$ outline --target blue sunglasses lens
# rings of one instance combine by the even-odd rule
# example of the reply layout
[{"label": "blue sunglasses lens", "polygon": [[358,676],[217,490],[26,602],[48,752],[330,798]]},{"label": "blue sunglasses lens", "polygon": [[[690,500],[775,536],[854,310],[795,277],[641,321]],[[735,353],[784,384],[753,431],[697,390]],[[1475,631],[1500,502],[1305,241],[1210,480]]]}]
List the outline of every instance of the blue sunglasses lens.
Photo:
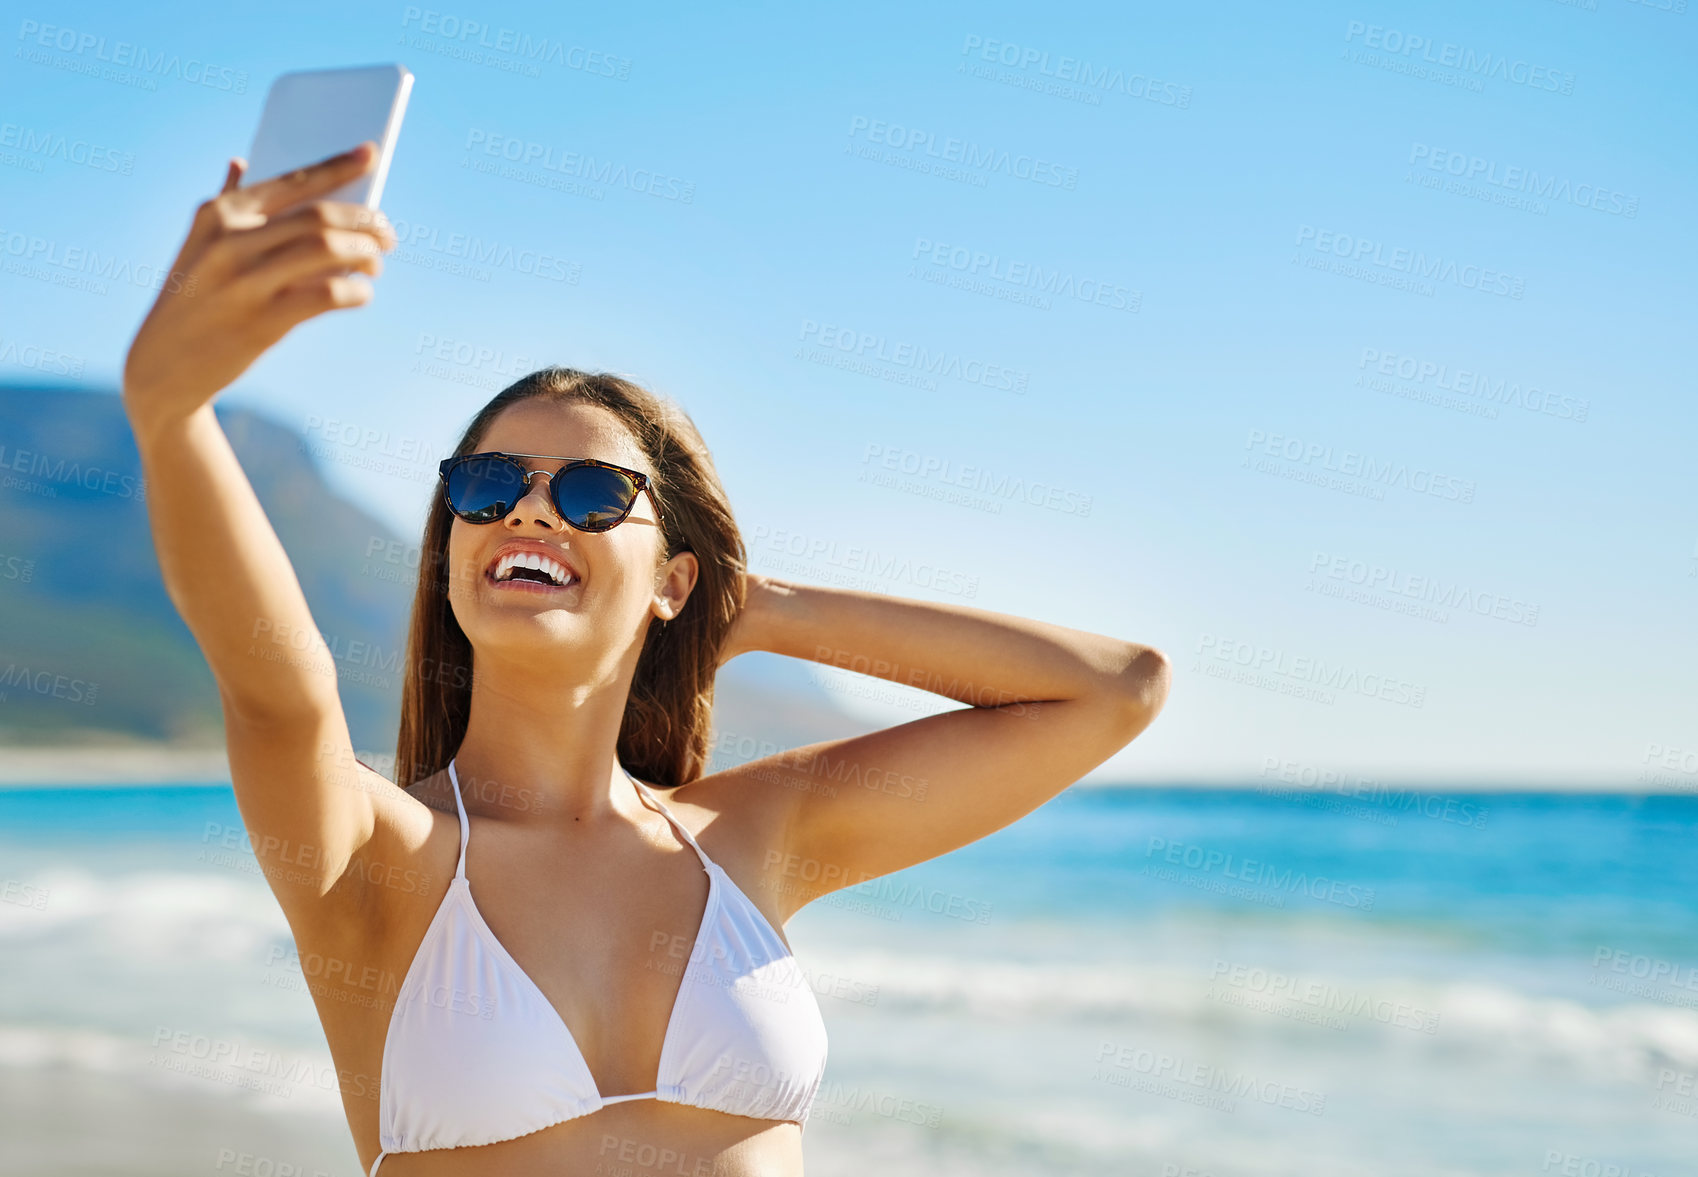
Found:
[{"label": "blue sunglasses lens", "polygon": [[472,457],[458,461],[450,468],[446,482],[446,489],[449,505],[463,518],[473,523],[490,522],[505,516],[525,493],[524,477],[520,468],[508,459]]},{"label": "blue sunglasses lens", "polygon": [[568,469],[553,486],[554,501],[563,518],[580,529],[595,531],[611,527],[622,519],[634,502],[637,490],[633,482],[619,471],[599,466],[581,466]]},{"label": "blue sunglasses lens", "polygon": [[[631,508],[639,491],[634,482],[619,471],[600,466],[586,465],[568,468],[549,480],[556,509],[571,526],[588,531],[605,530],[620,521]],[[455,462],[447,473],[446,490],[449,506],[462,518],[471,523],[492,522],[506,516],[527,491],[524,473],[520,466],[508,458],[472,456]]]}]

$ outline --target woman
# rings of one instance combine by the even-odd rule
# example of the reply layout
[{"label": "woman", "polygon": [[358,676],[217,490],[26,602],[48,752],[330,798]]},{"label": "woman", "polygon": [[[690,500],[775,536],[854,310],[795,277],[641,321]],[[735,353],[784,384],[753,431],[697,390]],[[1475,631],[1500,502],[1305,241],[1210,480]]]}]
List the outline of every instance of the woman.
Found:
[{"label": "woman", "polygon": [[[825,1064],[824,1022],[779,929],[813,898],[941,855],[1011,824],[1109,757],[1152,723],[1168,692],[1168,661],[1151,647],[988,611],[799,585],[745,573],[745,550],[704,444],[686,415],[630,382],[553,368],[520,379],[477,414],[442,470],[442,492],[430,509],[411,624],[395,785],[354,758],[327,648],[278,662],[253,655],[255,633],[317,633],[288,561],[212,413],[211,399],[299,321],[371,298],[352,271],[376,277],[395,234],[380,214],[322,198],[373,165],[372,144],[353,152],[244,189],[234,160],[220,195],[200,206],[174,269],[184,281],[161,295],[131,346],[122,391],[149,485],[150,517],[164,579],[219,682],[233,782],[242,817],[301,952],[334,963],[314,992],[361,1162],[386,1176],[619,1172],[800,1175],[802,1130]],[[754,649],[850,667],[943,694],[972,706],[705,774],[714,674],[727,659]],[[1009,575],[1030,570],[1012,535]]]}]

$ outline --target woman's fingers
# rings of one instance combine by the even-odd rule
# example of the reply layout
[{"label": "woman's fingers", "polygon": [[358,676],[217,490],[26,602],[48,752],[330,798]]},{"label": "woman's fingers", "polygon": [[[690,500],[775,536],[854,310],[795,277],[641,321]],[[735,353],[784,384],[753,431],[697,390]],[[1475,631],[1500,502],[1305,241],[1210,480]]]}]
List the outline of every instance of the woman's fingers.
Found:
[{"label": "woman's fingers", "polygon": [[315,227],[299,233],[276,248],[267,252],[245,271],[238,274],[228,287],[228,297],[238,305],[256,305],[269,302],[286,287],[313,279],[352,270],[375,277],[381,273],[382,263],[377,243],[364,231],[332,227]]},{"label": "woman's fingers", "polygon": [[356,232],[366,237],[373,252],[392,248],[398,243],[393,228],[381,212],[348,202],[314,201],[255,228],[235,231],[225,235],[210,249],[205,259],[206,278],[214,284],[230,277],[248,273],[267,264],[272,256],[294,245],[302,237],[334,230]]},{"label": "woman's fingers", "polygon": [[164,287],[133,341],[124,369],[125,400],[152,415],[183,414],[205,404],[298,322],[327,310],[361,305],[371,300],[373,289],[353,274],[379,274],[382,251],[396,245],[395,233],[382,215],[359,204],[322,199],[373,167],[376,146],[368,140],[354,151],[242,188],[249,162],[232,157],[219,193],[199,205],[172,270],[190,281]]},{"label": "woman's fingers", "polygon": [[[198,262],[206,250],[231,233],[261,227],[274,215],[292,206],[328,194],[372,168],[376,158],[375,145],[369,139],[353,150],[287,174],[242,187],[227,176],[223,191],[199,206],[179,259],[184,266]],[[241,163],[241,173],[246,173],[246,162]]]},{"label": "woman's fingers", "polygon": [[326,311],[359,306],[369,302],[374,292],[371,285],[337,274],[319,276],[287,286],[275,296],[267,314],[277,332],[285,333],[299,323]]},{"label": "woman's fingers", "polygon": [[371,169],[377,157],[376,144],[368,139],[350,151],[330,157],[315,164],[223,194],[234,212],[268,217],[297,203],[326,195]]},{"label": "woman's fingers", "polygon": [[194,270],[203,293],[216,293],[227,308],[253,316],[260,336],[273,342],[297,322],[325,310],[362,305],[372,298],[371,286],[350,276],[359,272],[375,278],[382,270],[381,252],[397,245],[396,233],[382,213],[353,202],[318,199],[368,170],[375,159],[375,145],[368,141],[355,150],[244,188],[239,185],[248,168],[245,160],[232,158],[220,194],[202,205],[179,263]]}]

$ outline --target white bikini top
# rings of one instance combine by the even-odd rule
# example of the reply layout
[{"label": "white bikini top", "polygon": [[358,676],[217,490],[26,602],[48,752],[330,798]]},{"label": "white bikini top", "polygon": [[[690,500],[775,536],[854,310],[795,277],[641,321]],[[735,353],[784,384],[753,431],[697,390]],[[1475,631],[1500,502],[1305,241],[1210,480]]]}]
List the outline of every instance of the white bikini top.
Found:
[{"label": "white bikini top", "polygon": [[683,976],[663,1041],[654,1091],[602,1096],[568,1027],[546,997],[497,939],[475,906],[464,870],[469,828],[453,763],[448,767],[460,820],[460,863],[397,993],[381,1062],[379,1122],[381,1151],[370,1170],[373,1177],[386,1154],[488,1144],[520,1137],[622,1101],[649,1098],[756,1118],[805,1122],[822,1079],[827,1053],[827,1033],[813,992],[775,928],[650,790],[626,774],[699,856],[709,877],[709,896],[689,959],[676,961]]}]

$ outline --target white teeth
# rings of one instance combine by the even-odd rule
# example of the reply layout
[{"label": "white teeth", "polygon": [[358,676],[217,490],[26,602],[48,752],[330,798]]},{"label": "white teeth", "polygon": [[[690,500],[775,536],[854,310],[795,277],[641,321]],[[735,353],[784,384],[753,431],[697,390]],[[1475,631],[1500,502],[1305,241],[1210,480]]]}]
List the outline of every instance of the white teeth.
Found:
[{"label": "white teeth", "polygon": [[493,570],[492,577],[498,581],[510,580],[513,569],[522,567],[541,572],[552,578],[557,586],[568,586],[575,578],[562,564],[550,557],[532,552],[512,552],[500,557]]}]

